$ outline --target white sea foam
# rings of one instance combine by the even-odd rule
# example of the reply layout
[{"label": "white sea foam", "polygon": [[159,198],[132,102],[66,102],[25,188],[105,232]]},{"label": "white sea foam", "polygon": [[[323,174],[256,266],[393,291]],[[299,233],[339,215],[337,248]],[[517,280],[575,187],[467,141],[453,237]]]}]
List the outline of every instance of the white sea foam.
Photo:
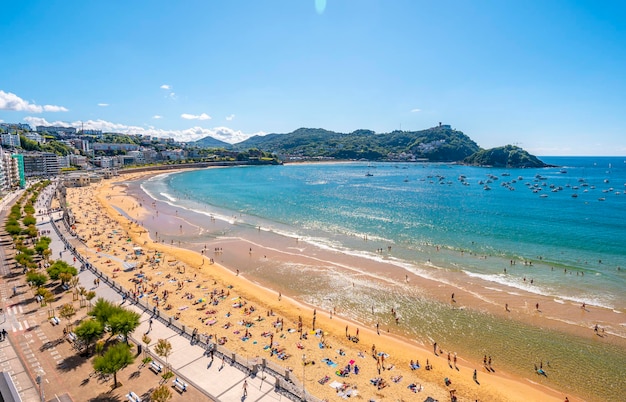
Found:
[{"label": "white sea foam", "polygon": [[175,197],[167,193],[163,192],[161,192],[160,195],[161,195],[167,199],[171,202],[174,203],[178,201],[179,200]]},{"label": "white sea foam", "polygon": [[[466,270],[461,271],[468,276],[490,282],[498,283],[505,286],[516,289],[523,290],[527,292],[549,297],[551,296],[555,296],[555,289],[538,285],[531,285],[527,282],[520,282],[519,279],[508,275],[500,274],[483,274],[470,272]],[[589,296],[581,297],[561,294],[557,296],[562,299],[580,304],[585,303],[590,306],[595,306],[610,309],[614,309],[609,300],[597,296],[595,297]]]}]

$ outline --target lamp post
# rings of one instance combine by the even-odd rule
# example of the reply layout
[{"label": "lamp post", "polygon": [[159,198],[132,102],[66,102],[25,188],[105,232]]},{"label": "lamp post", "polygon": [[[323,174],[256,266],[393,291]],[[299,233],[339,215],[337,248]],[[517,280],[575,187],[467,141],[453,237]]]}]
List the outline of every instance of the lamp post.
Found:
[{"label": "lamp post", "polygon": [[303,376],[302,385],[303,393],[302,400],[305,401],[306,401],[305,381],[305,376],[306,358],[306,354],[303,354],[302,356],[303,368]]},{"label": "lamp post", "polygon": [[39,387],[40,398],[41,402],[44,402],[45,400],[44,391],[43,389],[41,376],[38,375],[36,378],[36,382]]}]

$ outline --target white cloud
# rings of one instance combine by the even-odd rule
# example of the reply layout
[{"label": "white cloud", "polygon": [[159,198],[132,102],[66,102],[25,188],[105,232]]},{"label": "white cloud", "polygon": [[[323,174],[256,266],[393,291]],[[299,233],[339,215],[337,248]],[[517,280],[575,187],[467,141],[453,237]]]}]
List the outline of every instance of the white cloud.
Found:
[{"label": "white cloud", "polygon": [[8,92],[9,93],[0,90],[0,110],[24,111],[33,113],[52,112],[66,112],[69,110],[63,106],[49,105],[43,105],[43,106],[30,103],[28,101],[24,100],[15,94]]},{"label": "white cloud", "polygon": [[159,115],[155,115],[151,118],[156,119],[162,119],[163,116]]},{"label": "white cloud", "polygon": [[167,84],[164,84],[160,86],[160,88],[166,90],[170,90],[171,88],[171,86]]},{"label": "white cloud", "polygon": [[98,103],[98,106],[103,107],[107,107],[110,105],[107,103]]},{"label": "white cloud", "polygon": [[184,114],[181,114],[181,118],[188,120],[210,120],[211,118],[210,116],[205,113],[203,113],[199,115],[195,115],[186,113],[182,113]]},{"label": "white cloud", "polygon": [[234,144],[242,141],[255,135],[265,135],[265,132],[247,133],[226,127],[205,128],[196,126],[180,130],[166,130],[150,127],[131,126],[102,120],[77,121],[73,122],[55,121],[49,122],[44,118],[29,116],[23,119],[34,127],[38,125],[72,127],[80,128],[82,123],[85,129],[97,129],[106,132],[115,132],[127,134],[133,134],[148,135],[163,138],[167,137],[186,142],[193,141],[209,136],[225,142]]},{"label": "white cloud", "polygon": [[412,113],[417,113],[422,111],[422,110],[418,108],[415,108],[410,111]]},{"label": "white cloud", "polygon": [[228,121],[232,121],[235,117],[235,114],[230,114],[232,115],[226,116],[226,120]]}]

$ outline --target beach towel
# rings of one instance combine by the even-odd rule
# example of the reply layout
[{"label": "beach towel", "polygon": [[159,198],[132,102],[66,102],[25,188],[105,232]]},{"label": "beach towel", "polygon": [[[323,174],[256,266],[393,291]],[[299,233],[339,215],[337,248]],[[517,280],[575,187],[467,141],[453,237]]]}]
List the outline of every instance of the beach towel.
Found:
[{"label": "beach towel", "polygon": [[317,381],[322,385],[323,385],[327,382],[328,382],[330,378],[329,376],[325,376],[319,380]]},{"label": "beach towel", "polygon": [[342,387],[344,385],[340,382],[334,381],[330,383],[329,386],[335,389],[338,389]]},{"label": "beach towel", "polygon": [[321,360],[329,366],[333,367],[337,367],[337,364],[330,359],[329,358],[325,358]]}]

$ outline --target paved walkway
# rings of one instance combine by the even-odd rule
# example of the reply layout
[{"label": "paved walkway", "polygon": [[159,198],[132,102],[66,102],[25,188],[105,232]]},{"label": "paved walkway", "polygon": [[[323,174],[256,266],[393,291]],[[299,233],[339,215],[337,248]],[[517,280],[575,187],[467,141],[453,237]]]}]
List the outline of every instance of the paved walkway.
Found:
[{"label": "paved walkway", "polygon": [[[124,300],[121,295],[103,280],[97,288],[92,286],[97,276],[91,271],[86,269],[79,273],[80,283],[96,292],[96,298],[101,297],[115,303],[122,304],[129,309],[135,311],[141,315],[141,324],[129,338],[140,345],[142,334],[147,333],[152,340],[149,350],[155,345],[158,339],[166,339],[172,344],[172,352],[168,359],[173,371],[192,386],[204,392],[207,397],[216,401],[232,402],[257,401],[271,401],[290,400],[286,396],[275,390],[276,378],[263,372],[251,373],[246,370],[240,370],[237,364],[233,364],[230,358],[226,357],[223,365],[221,355],[216,354],[213,362],[203,347],[198,344],[191,344],[188,334],[181,336],[180,332],[163,321],[153,318],[151,328],[149,323],[152,313],[148,313],[141,307]],[[80,262],[74,262],[74,257],[49,222],[49,218],[44,218],[38,226],[39,230],[50,230],[52,257],[56,259],[60,255],[64,261],[79,268]],[[71,243],[79,241],[66,232],[63,223],[59,221],[57,226],[65,240]],[[243,381],[247,382],[247,397],[243,396]],[[59,218],[60,213],[50,215],[55,219]],[[156,360],[162,360],[157,356],[152,356]]]}]

